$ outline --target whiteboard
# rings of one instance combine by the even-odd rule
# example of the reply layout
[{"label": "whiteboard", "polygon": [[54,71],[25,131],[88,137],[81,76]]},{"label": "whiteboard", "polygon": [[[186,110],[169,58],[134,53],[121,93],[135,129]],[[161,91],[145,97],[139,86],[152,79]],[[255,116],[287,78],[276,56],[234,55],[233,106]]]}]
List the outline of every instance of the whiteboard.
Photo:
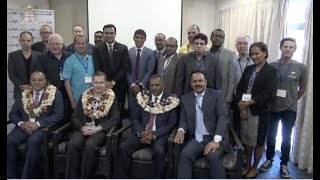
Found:
[{"label": "whiteboard", "polygon": [[176,38],[179,44],[181,37],[181,25],[182,19],[181,14],[182,0],[111,0],[88,0],[88,15],[89,37],[89,42],[94,44],[94,31],[103,30],[103,26],[107,24],[113,24],[117,27],[116,37],[116,41],[128,46],[128,48],[134,47],[133,36],[136,29],[143,29],[147,35],[146,41],[144,45],[152,49],[156,49],[154,42],[154,38],[157,33],[163,33],[167,38],[172,37]]}]

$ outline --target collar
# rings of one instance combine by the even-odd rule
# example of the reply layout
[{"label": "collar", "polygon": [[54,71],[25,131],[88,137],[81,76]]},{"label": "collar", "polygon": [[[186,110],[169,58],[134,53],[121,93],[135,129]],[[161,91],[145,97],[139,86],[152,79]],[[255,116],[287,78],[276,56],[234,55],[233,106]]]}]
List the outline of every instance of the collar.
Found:
[{"label": "collar", "polygon": [[[41,93],[39,94],[41,97],[42,93],[43,95],[44,89],[41,90],[37,92]],[[33,90],[33,95],[34,97],[37,91]]]},{"label": "collar", "polygon": [[140,48],[135,47],[135,49],[136,53],[138,49],[141,49],[140,53],[141,51],[142,53],[144,46],[143,46]]},{"label": "collar", "polygon": [[105,42],[108,48],[110,44],[111,46],[112,44],[112,47],[114,47],[115,41],[113,43],[109,44],[110,43]]},{"label": "collar", "polygon": [[86,60],[88,59],[88,54],[86,52],[84,58],[81,56],[83,55],[81,55],[77,52],[75,50],[75,54],[79,57],[81,57],[81,59]]},{"label": "collar", "polygon": [[214,53],[221,52],[222,48],[223,50],[223,45],[221,45],[221,46],[218,50],[214,52],[213,49],[214,51],[213,46],[210,48],[210,52]]},{"label": "collar", "polygon": [[[52,58],[57,59],[53,53],[52,53],[49,49],[47,53],[50,58]],[[61,59],[63,59],[65,55],[64,54],[62,49],[61,53],[62,53]]]},{"label": "collar", "polygon": [[202,95],[203,98],[206,91],[206,89],[201,93],[199,94],[194,91],[195,97],[198,95]]},{"label": "collar", "polygon": [[[238,54],[237,62],[238,61],[243,61],[240,57]],[[245,62],[250,60],[250,57],[247,57],[244,61]]]},{"label": "collar", "polygon": [[163,90],[160,95],[156,96],[155,97],[152,93],[152,97],[151,101],[154,102],[156,97],[157,97],[159,101],[162,97],[163,93]]},{"label": "collar", "polygon": [[163,48],[163,49],[159,51],[160,50],[156,50],[157,52],[158,54],[160,51],[161,55],[163,55],[165,48]]}]

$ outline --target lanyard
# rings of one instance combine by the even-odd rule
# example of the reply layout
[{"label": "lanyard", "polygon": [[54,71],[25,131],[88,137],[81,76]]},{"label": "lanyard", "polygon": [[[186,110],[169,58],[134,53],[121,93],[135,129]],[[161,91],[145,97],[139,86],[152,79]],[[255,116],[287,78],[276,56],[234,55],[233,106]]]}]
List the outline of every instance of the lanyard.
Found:
[{"label": "lanyard", "polygon": [[75,54],[80,63],[82,64],[86,71],[87,73],[88,65],[88,60],[86,63],[86,67],[85,65],[78,56],[79,55]]},{"label": "lanyard", "polygon": [[249,84],[248,87],[252,87],[253,84],[256,77],[257,73],[254,68],[253,71],[251,75],[249,80]]},{"label": "lanyard", "polygon": [[291,68],[293,61],[290,63],[288,68],[284,76],[282,77],[280,70],[281,59],[280,61],[278,71],[279,73],[281,85],[282,88],[288,76],[288,74]]},{"label": "lanyard", "polygon": [[[243,70],[242,68],[240,60],[241,61],[242,61],[239,57],[238,61],[242,74],[245,68]],[[249,63],[249,59],[247,59],[247,63],[245,67],[247,67]]]}]

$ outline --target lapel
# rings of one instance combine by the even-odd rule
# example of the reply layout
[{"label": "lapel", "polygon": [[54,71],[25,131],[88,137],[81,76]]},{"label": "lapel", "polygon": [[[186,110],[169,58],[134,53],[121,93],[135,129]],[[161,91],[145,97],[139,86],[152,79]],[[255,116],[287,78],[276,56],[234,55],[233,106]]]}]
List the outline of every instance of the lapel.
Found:
[{"label": "lapel", "polygon": [[210,65],[210,61],[213,61],[210,59],[209,61],[210,56],[208,52],[205,56],[204,68],[204,72],[205,74],[209,74],[213,72],[207,73],[206,73]]},{"label": "lapel", "polygon": [[139,75],[141,71],[142,73],[143,63],[146,61],[144,60],[147,56],[146,51],[146,47],[145,46],[141,52],[140,57],[139,67],[139,71],[138,73]]},{"label": "lapel", "polygon": [[[268,69],[268,63],[266,62],[260,70],[258,74],[257,72],[257,75],[255,79],[255,82],[262,82],[264,81],[261,81],[261,77],[264,77],[263,73],[264,74]],[[252,69],[255,70],[255,68]]]},{"label": "lapel", "polygon": [[168,66],[164,74],[164,75],[168,74],[166,73],[170,71],[169,70],[173,67],[174,62],[178,59],[176,59],[177,57],[177,52],[172,58],[168,65]]},{"label": "lapel", "polygon": [[[158,67],[157,65],[158,69],[158,74],[160,74],[161,76],[164,67],[164,63],[165,61],[164,57],[160,57],[162,58],[159,58],[158,63]],[[164,76],[166,74],[165,72]]]},{"label": "lapel", "polygon": [[209,106],[206,106],[210,104],[212,105],[210,101],[211,101],[211,99],[209,95],[209,90],[207,87],[202,101],[203,120],[207,119],[205,117],[205,115],[207,111],[207,107]]},{"label": "lapel", "polygon": [[194,117],[192,118],[193,122],[191,123],[195,123],[196,119],[196,115],[195,102],[195,98],[194,91],[191,91],[190,94],[190,98],[185,98],[190,100],[186,102],[186,107],[190,107],[187,109],[188,110],[186,111],[190,113],[186,113],[191,117]]},{"label": "lapel", "polygon": [[22,52],[22,50],[19,50],[21,51],[17,51],[19,52],[17,57],[18,59],[18,63],[17,61],[18,66],[19,66],[21,67],[16,69],[18,69],[22,70],[21,71],[24,75],[25,78],[26,76],[26,70],[24,64],[25,66],[24,60],[24,56]]},{"label": "lapel", "polygon": [[190,53],[188,56],[187,62],[191,68],[192,71],[195,71],[196,70],[196,66],[194,61],[194,57],[195,58],[193,53]]}]

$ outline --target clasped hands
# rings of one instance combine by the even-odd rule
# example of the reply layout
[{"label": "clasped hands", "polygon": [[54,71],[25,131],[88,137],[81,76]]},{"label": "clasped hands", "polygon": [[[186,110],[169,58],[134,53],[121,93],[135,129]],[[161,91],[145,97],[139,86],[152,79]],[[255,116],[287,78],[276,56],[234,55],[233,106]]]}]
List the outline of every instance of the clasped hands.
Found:
[{"label": "clasped hands", "polygon": [[89,136],[95,134],[97,132],[97,128],[95,126],[87,125],[85,127],[84,125],[81,129],[82,134],[85,136]]},{"label": "clasped hands", "polygon": [[20,126],[28,135],[32,134],[37,128],[38,130],[38,126],[36,122],[25,121],[21,123]]},{"label": "clasped hands", "polygon": [[139,136],[140,142],[144,144],[151,144],[154,139],[153,134],[153,132],[151,131],[144,131],[140,133]]},{"label": "clasped hands", "polygon": [[249,106],[247,102],[248,101],[239,101],[239,103],[237,103],[238,107],[239,107],[240,115],[240,119],[243,120],[247,120],[248,116],[248,112],[247,109],[248,111],[248,106]]}]

